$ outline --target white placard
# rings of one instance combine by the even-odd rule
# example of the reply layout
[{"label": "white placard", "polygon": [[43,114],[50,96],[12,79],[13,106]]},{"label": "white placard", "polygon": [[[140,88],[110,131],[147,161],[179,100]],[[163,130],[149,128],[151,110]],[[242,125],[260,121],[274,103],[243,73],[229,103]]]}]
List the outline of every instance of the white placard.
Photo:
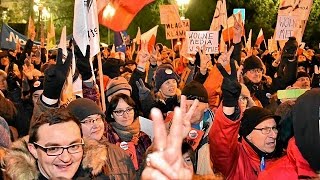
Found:
[{"label": "white placard", "polygon": [[196,48],[200,47],[202,49],[205,44],[206,46],[206,54],[210,54],[219,53],[219,49],[218,47],[219,43],[218,38],[219,34],[218,31],[187,31],[186,34],[186,38],[188,46],[188,51],[186,51],[190,54],[194,54],[199,50]]}]

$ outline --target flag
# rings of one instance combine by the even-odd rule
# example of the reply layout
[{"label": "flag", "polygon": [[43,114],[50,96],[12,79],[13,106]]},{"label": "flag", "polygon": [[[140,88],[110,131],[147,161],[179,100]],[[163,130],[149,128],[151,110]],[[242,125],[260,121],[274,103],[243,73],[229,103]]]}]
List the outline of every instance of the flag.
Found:
[{"label": "flag", "polygon": [[148,31],[142,34],[141,37],[141,41],[146,41],[148,44],[148,51],[151,52],[153,47],[154,47],[156,40],[157,32],[157,28],[158,30],[159,25],[156,25],[156,26],[152,28]]},{"label": "flag", "polygon": [[[75,100],[75,96],[73,94],[73,80],[72,76],[75,69],[75,62],[74,57],[73,55],[72,64],[69,70],[61,92],[60,101],[60,106],[66,106],[73,100]],[[67,58],[68,53],[67,48],[67,43],[66,30],[66,26],[64,26],[62,30],[60,41],[58,47],[62,49],[63,57],[63,63],[66,57]]]},{"label": "flag", "polygon": [[28,35],[27,35],[29,39],[31,37],[31,33],[35,33],[35,27],[34,22],[31,16],[29,17],[28,28]]},{"label": "flag", "polygon": [[137,43],[138,44],[140,44],[141,38],[141,31],[139,26],[138,29],[136,37],[133,41]]},{"label": "flag", "polygon": [[125,53],[126,49],[126,46],[128,42],[128,38],[129,40],[129,44],[130,42],[130,36],[124,31],[120,32],[114,32],[114,42],[115,48],[117,52],[121,52]]},{"label": "flag", "polygon": [[226,25],[227,19],[227,13],[226,4],[226,0],[218,0],[216,6],[216,7],[212,21],[210,28],[210,31],[220,31],[221,29],[221,25],[224,26]]},{"label": "flag", "polygon": [[[122,31],[126,30],[133,19],[140,10],[146,5],[154,1],[155,0],[115,0],[111,2],[110,1],[106,7],[105,3],[99,3],[100,7],[98,7],[98,9],[102,9],[99,13],[99,23],[113,30],[114,31]],[[115,13],[111,13],[107,11],[112,11]],[[101,6],[105,6],[105,7],[101,7]]]},{"label": "flag", "polygon": [[[236,20],[239,22],[243,23],[242,19],[241,12],[238,12],[238,13],[231,16],[227,19],[227,23],[225,25],[223,30],[222,31],[223,36],[224,40],[224,41],[228,41],[233,39],[233,35],[234,17],[232,16],[235,16]],[[243,36],[245,32],[243,28]]]},{"label": "flag", "polygon": [[261,46],[260,45],[264,39],[264,36],[262,28],[261,28],[258,35],[255,45]]},{"label": "flag", "polygon": [[47,49],[51,49],[55,47],[56,43],[55,34],[55,29],[54,24],[52,19],[51,17],[48,23],[47,34]]},{"label": "flag", "polygon": [[246,45],[246,47],[249,51],[251,49],[252,45],[251,41],[252,43],[252,29],[250,29],[248,39]]},{"label": "flag", "polygon": [[73,33],[74,38],[82,53],[85,57],[86,49],[86,48],[89,43],[90,47],[90,57],[92,57],[96,55],[100,50],[100,42],[99,44],[100,39],[99,28],[97,12],[97,5],[96,0],[77,0],[75,1],[74,12]]}]

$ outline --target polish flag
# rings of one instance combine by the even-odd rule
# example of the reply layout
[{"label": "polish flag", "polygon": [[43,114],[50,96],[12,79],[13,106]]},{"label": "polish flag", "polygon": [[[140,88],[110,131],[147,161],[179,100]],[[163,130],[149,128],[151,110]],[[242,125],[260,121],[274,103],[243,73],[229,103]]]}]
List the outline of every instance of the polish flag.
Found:
[{"label": "polish flag", "polygon": [[152,28],[148,31],[142,34],[141,37],[141,41],[147,41],[148,43],[148,51],[151,52],[156,42],[157,31],[159,26],[160,25],[156,25],[156,26]]},{"label": "polish flag", "polygon": [[[242,19],[241,12],[238,12],[238,13],[231,16],[227,19],[227,24],[225,25],[223,31],[222,29],[223,39],[224,41],[228,41],[233,39],[233,33],[234,35],[233,29],[233,25],[234,27],[235,20],[242,23],[243,22]],[[245,31],[243,28],[243,36]],[[233,17],[234,15],[235,17],[235,18]]]},{"label": "polish flag", "polygon": [[256,41],[257,42],[254,44],[259,46],[262,42],[264,40],[264,36],[262,28],[261,28]]}]

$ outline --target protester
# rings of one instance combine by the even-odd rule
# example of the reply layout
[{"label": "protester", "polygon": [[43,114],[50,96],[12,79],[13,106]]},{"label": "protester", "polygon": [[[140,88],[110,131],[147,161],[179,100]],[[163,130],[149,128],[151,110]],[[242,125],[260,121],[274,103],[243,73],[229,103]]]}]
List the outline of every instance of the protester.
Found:
[{"label": "protester", "polygon": [[151,145],[151,141],[148,135],[141,130],[141,128],[138,116],[139,116],[136,106],[133,100],[128,96],[124,94],[120,93],[112,98],[107,109],[106,118],[108,123],[106,129],[105,135],[107,139],[107,141],[120,147],[124,150],[129,154],[131,158],[135,168],[137,171],[141,170],[141,166],[143,161],[143,156],[147,149]]},{"label": "protester", "polygon": [[305,93],[298,98],[295,105],[293,107],[291,117],[293,121],[293,125],[294,135],[289,141],[286,155],[278,160],[264,171],[259,174],[259,179],[263,180],[264,179],[290,179],[294,180],[303,179],[320,179],[320,159],[319,152],[320,146],[319,117],[320,95],[320,88],[315,88]]},{"label": "protester", "polygon": [[101,109],[96,103],[89,99],[84,98],[80,98],[73,101],[67,107],[71,114],[81,122],[81,128],[84,138],[86,138],[86,149],[90,149],[97,145],[105,147],[95,151],[100,154],[99,156],[105,155],[105,163],[103,163],[103,168],[102,172],[111,179],[135,179],[135,170],[132,162],[130,158],[122,149],[117,146],[113,144],[109,143],[104,134],[106,123],[104,119],[104,114]]},{"label": "protester", "polygon": [[[238,101],[241,91],[241,85],[237,80],[236,69],[234,60],[230,58],[233,48],[231,48],[226,54],[221,55],[225,62],[230,62],[231,74],[229,75],[220,63],[216,64],[224,78],[222,85],[222,94],[223,98],[222,103],[216,113],[213,125],[209,133],[210,154],[214,169],[219,171],[228,179],[256,179],[259,173],[271,164],[273,160],[272,153],[275,150],[277,134],[277,123],[280,118],[274,115],[266,109],[255,107],[246,110],[242,115],[239,108]],[[238,136],[242,139],[238,142]]]},{"label": "protester", "polygon": [[101,162],[100,157],[95,155],[93,156],[89,154],[95,149],[88,149],[84,152],[84,140],[82,139],[82,135],[80,122],[70,115],[68,111],[64,109],[53,109],[43,113],[35,120],[33,122],[30,127],[29,137],[26,137],[14,143],[7,154],[4,159],[6,172],[11,179],[58,179],[62,178],[69,179],[84,178],[91,179],[96,177],[107,178],[102,174],[99,175],[101,166],[95,164]]}]

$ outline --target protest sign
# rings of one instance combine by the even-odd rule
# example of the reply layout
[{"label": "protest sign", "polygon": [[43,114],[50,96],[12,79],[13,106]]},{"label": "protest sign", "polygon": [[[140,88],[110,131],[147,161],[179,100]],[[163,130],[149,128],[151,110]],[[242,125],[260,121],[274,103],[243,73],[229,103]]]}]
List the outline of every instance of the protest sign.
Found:
[{"label": "protest sign", "polygon": [[206,47],[206,51],[205,49],[206,54],[210,54],[219,53],[218,44],[219,46],[218,38],[219,34],[218,31],[187,31],[186,34],[186,38],[188,46],[188,53],[193,54],[194,54],[197,52],[197,48],[199,47],[202,49],[205,44]]},{"label": "protest sign", "polygon": [[184,19],[177,23],[165,24],[166,34],[166,39],[172,39],[185,38],[186,34],[186,31],[190,31],[190,20],[188,19]]},{"label": "protest sign", "polygon": [[277,95],[278,99],[295,99],[299,97],[299,96],[303,94],[308,90],[306,89],[287,89],[285,90],[279,90],[277,91]]},{"label": "protest sign", "polygon": [[273,39],[268,39],[268,48],[269,52],[273,52],[278,50],[277,43],[277,41]]},{"label": "protest sign", "polygon": [[279,15],[277,21],[276,31],[276,35],[275,39],[278,40],[288,40],[289,38],[290,37],[295,35],[295,30],[298,26],[298,22],[296,18],[297,17],[291,16],[283,16]]},{"label": "protest sign", "polygon": [[154,135],[153,128],[153,121],[152,121],[149,119],[145,118],[141,116],[139,116],[139,120],[141,128],[141,131],[145,132],[150,138],[151,139],[153,140]]},{"label": "protest sign", "polygon": [[293,16],[297,16],[299,20],[308,20],[309,15],[312,7],[313,1],[314,0],[301,0],[297,1],[287,0],[281,0],[279,6],[278,15],[282,15],[289,16],[289,15]]},{"label": "protest sign", "polygon": [[174,5],[160,5],[159,10],[160,8],[160,18],[161,24],[165,24],[178,23],[180,20],[179,12],[178,11],[178,7]]}]

